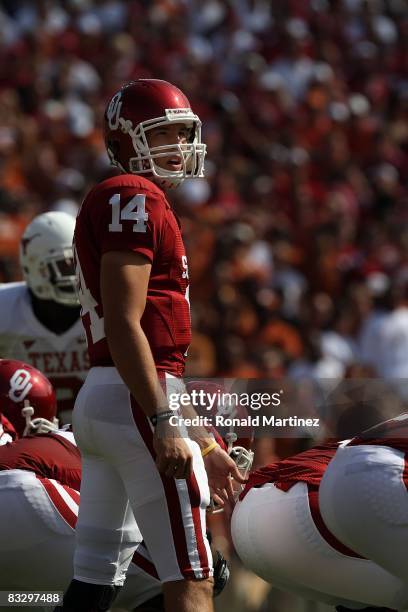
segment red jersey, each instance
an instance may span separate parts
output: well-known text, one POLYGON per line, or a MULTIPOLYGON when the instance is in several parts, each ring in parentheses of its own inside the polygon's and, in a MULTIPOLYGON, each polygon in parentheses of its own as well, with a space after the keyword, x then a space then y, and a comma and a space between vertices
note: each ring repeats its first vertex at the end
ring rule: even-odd
POLYGON ((12 443, 0 447, 0 470, 22 469, 33 472, 40 478, 53 479, 78 491, 80 490, 81 474, 81 458, 72 433, 61 431, 59 432, 22 438, 12 443))
POLYGON ((85 199, 78 214, 74 239, 77 275, 79 282, 79 295, 82 308, 81 317, 86 332, 91 366, 109 366, 113 365, 104 331, 103 312, 100 289, 100 272, 102 255, 110 251, 133 251, 146 257, 152 265, 148 288, 146 306, 140 323, 149 342, 157 369, 178 376, 183 374, 186 354, 191 338, 191 329, 188 296, 188 269, 186 256, 178 220, 166 199, 162 190, 152 182, 141 176, 125 174, 104 181, 91 190, 85 199))
POLYGON ((252 487, 260 487, 267 483, 274 483, 276 487, 286 491, 298 482, 306 482, 309 486, 318 487, 326 469, 328 464, 338 449, 339 441, 333 441, 325 444, 314 447, 294 456, 287 458, 275 463, 267 465, 254 471, 249 475, 249 479, 244 490, 241 494, 240 499, 243 499, 252 487))
POLYGON ((299 454, 265 466, 251 473, 244 490, 239 497, 241 501, 253 487, 260 487, 267 483, 272 483, 276 487, 286 492, 299 482, 307 483, 309 506, 313 520, 322 537, 336 550, 344 555, 356 558, 362 558, 342 543, 328 530, 321 517, 318 499, 318 492, 321 480, 329 463, 336 453, 340 442, 336 441, 330 441, 325 444, 319 445, 299 454))
MULTIPOLYGON (((240 498, 243 499, 252 487, 260 487, 266 483, 274 483, 276 487, 286 491, 297 482, 304 482, 313 487, 318 488, 327 466, 336 452, 340 442, 332 441, 319 446, 314 447, 304 452, 272 464, 267 465, 252 472, 240 498)), ((347 446, 366 445, 377 445, 390 447, 408 454, 408 412, 394 418, 379 424, 366 430, 348 442, 347 446)), ((404 481, 408 488, 408 464, 404 472, 404 481)))
POLYGON ((17 432, 11 422, 0 412, 0 445, 4 444, 2 438, 5 440, 10 441, 10 437, 14 441, 18 436, 17 432))

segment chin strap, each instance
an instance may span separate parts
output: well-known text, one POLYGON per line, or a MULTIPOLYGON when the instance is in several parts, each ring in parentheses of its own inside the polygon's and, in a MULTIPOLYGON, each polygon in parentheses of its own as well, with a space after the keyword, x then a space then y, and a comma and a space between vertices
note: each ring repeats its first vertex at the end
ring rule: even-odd
POLYGON ((25 400, 25 405, 21 412, 22 412, 22 415, 25 419, 26 424, 23 433, 23 437, 30 435, 43 434, 53 431, 57 430, 59 425, 58 419, 54 417, 52 422, 40 417, 33 419, 31 418, 34 414, 34 408, 30 405, 28 400, 25 400))

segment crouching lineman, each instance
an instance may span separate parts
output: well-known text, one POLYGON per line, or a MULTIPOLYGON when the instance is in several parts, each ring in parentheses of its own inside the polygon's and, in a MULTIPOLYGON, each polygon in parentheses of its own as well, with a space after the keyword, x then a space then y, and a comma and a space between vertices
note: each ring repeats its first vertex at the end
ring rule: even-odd
POLYGON ((253 472, 233 512, 231 529, 234 545, 245 566, 276 587, 293 592, 307 599, 321 601, 337 606, 335 610, 396 610, 408 608, 408 565, 405 558, 408 545, 408 472, 406 466, 408 447, 408 414, 404 415, 370 429, 350 441, 327 443, 253 472))
MULTIPOLYGON (((81 478, 81 457, 69 426, 57 430, 55 393, 48 379, 31 366, 15 360, 0 360, 0 410, 8 416, 0 415, 4 428, 10 438, 21 436, 17 441, 0 445, 0 590, 64 591, 71 579, 81 478)), ((137 547, 129 567, 126 583, 118 598, 118 607, 139 612, 149 612, 163 610, 162 587, 132 515, 128 515, 126 534, 129 551, 137 547)), ((215 594, 221 592, 228 576, 225 560, 218 555, 215 570, 215 594)))
POLYGON ((76 289, 72 247, 75 219, 64 212, 47 212, 34 218, 24 231, 20 246, 20 263, 25 282, 9 283, 0 285, 0 357, 22 360, 41 370, 51 381, 56 391, 58 404, 58 416, 65 423, 71 422, 70 416, 76 396, 86 376, 89 366, 89 361, 84 331, 80 319, 80 310, 76 289))

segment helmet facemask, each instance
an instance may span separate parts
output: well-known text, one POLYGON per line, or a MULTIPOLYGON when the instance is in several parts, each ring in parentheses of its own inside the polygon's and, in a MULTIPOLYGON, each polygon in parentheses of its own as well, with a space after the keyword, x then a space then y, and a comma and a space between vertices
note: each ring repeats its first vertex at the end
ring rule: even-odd
POLYGON ((63 305, 68 306, 75 307, 79 305, 76 289, 76 281, 73 257, 72 248, 68 247, 53 252, 47 255, 43 258, 38 257, 22 258, 23 272, 28 286, 36 297, 43 300, 51 300, 63 305))
MULTIPOLYGON (((233 459, 243 478, 247 478, 248 475, 252 467, 254 459, 254 452, 251 450, 239 445, 234 445, 238 438, 234 432, 229 432, 226 436, 226 440, 228 444, 228 454, 233 459)), ((235 500, 237 500, 244 488, 243 484, 234 481, 233 486, 235 500)))
POLYGON ((22 238, 20 248, 20 262, 24 277, 28 287, 39 300, 50 300, 65 306, 75 307, 79 305, 76 288, 77 287, 72 245, 75 223, 75 219, 66 213, 54 211, 37 215, 27 227, 22 238))
POLYGON ((66 248, 54 254, 50 255, 43 260, 48 272, 48 279, 51 292, 53 295, 52 299, 56 302, 68 306, 79 306, 79 301, 77 295, 75 269, 72 248, 66 248))

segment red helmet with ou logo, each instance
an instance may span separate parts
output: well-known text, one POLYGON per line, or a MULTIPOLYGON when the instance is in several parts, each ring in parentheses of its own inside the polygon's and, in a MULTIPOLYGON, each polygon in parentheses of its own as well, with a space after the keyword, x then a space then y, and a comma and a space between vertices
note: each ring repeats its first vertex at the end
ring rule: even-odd
POLYGON ((112 164, 120 168, 122 172, 145 175, 153 180, 161 187, 175 187, 186 178, 204 177, 204 160, 207 146, 201 142, 201 120, 193 113, 188 100, 181 90, 166 81, 154 79, 139 79, 124 85, 111 99, 106 109, 104 119, 106 148, 112 164), (185 144, 170 143, 164 146, 149 147, 147 133, 154 128, 171 125, 180 122, 190 130, 190 136, 185 144), (181 161, 182 169, 172 170, 161 167, 157 162, 172 153, 176 154, 181 161))
POLYGON ((19 436, 24 436, 29 434, 42 433, 57 429, 59 423, 55 417, 57 408, 55 392, 49 380, 38 370, 32 366, 17 360, 0 359, 0 411, 13 425, 19 436))

